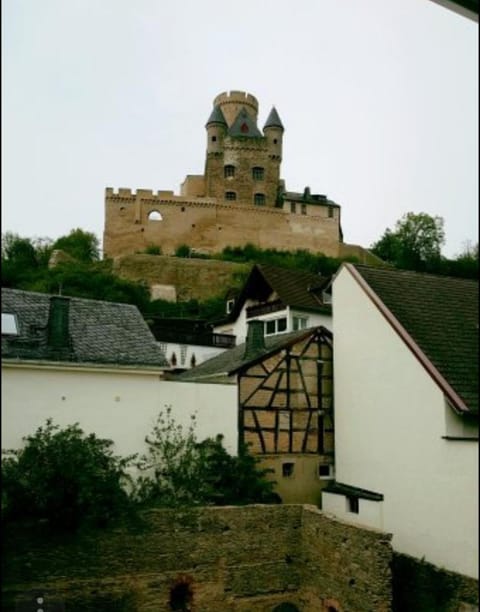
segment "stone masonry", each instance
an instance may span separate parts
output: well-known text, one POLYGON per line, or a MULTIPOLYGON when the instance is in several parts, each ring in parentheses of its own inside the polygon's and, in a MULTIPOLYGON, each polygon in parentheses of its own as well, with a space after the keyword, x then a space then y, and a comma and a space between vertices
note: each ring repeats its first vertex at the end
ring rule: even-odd
POLYGON ((392 551, 388 534, 344 524, 326 516, 314 506, 288 505, 268 506, 255 505, 246 507, 196 508, 181 510, 154 510, 145 515, 145 526, 135 529, 119 529, 64 539, 27 537, 24 533, 4 532, 2 609, 7 612, 22 609, 34 597, 42 596, 46 605, 63 604, 66 610, 85 612, 89 610, 159 612, 175 609, 186 609, 197 612, 268 612, 281 609, 308 612, 385 612, 391 609, 391 582, 390 567, 392 551))

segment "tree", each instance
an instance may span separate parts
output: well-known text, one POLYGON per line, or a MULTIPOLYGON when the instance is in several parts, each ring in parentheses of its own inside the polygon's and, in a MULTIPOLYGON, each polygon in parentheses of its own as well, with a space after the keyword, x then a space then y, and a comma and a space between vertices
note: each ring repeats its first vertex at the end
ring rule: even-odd
POLYGON ((425 213, 417 213, 409 212, 396 222, 394 231, 387 228, 384 234, 371 248, 372 252, 383 260, 401 268, 427 271, 433 267, 437 267, 441 259, 441 248, 445 242, 444 221, 442 217, 429 215, 425 213))
POLYGON ((76 259, 83 262, 91 262, 99 260, 100 256, 99 251, 99 241, 95 234, 77 228, 73 230, 66 236, 61 237, 56 240, 53 245, 53 249, 58 249, 66 252, 76 259))
POLYGON ((3 520, 30 519, 45 519, 52 527, 73 530, 83 525, 103 526, 129 509, 129 498, 124 486, 128 480, 126 469, 135 457, 120 458, 114 455, 110 447, 114 444, 111 440, 97 438, 95 434, 85 435, 77 423, 62 429, 48 418, 45 426, 38 428, 35 434, 24 438, 25 446, 19 450, 1 451, 6 455, 2 462, 2 516, 3 520))
POLYGON ((160 413, 151 435, 146 437, 148 452, 139 459, 138 468, 147 474, 138 480, 137 499, 143 504, 149 506, 185 506, 211 504, 218 505, 256 503, 275 503, 280 500, 273 492, 274 483, 266 478, 267 470, 258 469, 257 460, 249 454, 246 448, 242 448, 237 458, 229 455, 223 446, 221 435, 198 442, 195 432, 195 419, 193 415, 187 428, 177 424, 172 416, 171 407, 166 407, 165 411, 160 413))

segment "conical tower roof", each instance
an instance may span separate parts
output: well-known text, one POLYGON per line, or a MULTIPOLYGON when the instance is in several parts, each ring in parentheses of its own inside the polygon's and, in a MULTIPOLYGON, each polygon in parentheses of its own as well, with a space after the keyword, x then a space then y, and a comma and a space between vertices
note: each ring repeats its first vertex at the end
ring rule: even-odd
POLYGON ((278 114, 274 106, 272 108, 264 126, 264 128, 277 127, 283 129, 284 129, 284 127, 278 114))
POLYGON ((215 106, 206 124, 206 126, 207 126, 214 123, 226 125, 224 126, 227 127, 227 123, 225 119, 224 115, 219 105, 215 106))

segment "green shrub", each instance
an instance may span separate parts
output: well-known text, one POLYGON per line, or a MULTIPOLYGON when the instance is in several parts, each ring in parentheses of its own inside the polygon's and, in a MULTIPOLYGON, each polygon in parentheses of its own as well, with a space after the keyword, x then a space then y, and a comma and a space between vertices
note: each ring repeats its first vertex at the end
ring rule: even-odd
POLYGON ((95 434, 85 435, 77 423, 62 429, 48 418, 45 426, 38 428, 35 434, 24 438, 25 446, 19 450, 2 451, 5 456, 2 462, 2 516, 3 520, 24 519, 44 519, 54 527, 72 530, 84 525, 103 526, 129 509, 130 501, 124 486, 128 480, 126 472, 134 457, 122 458, 113 455, 111 448, 113 441, 97 438, 95 434))

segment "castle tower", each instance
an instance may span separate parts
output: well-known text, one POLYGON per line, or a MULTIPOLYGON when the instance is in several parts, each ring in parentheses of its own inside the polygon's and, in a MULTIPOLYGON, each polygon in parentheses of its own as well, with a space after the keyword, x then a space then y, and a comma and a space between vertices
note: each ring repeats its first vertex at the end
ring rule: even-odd
POLYGON ((282 144, 284 128, 276 110, 272 109, 262 132, 257 128, 258 102, 254 96, 245 92, 234 91, 220 94, 214 100, 214 107, 206 126, 208 139, 205 169, 205 196, 217 198, 221 202, 274 207, 277 203, 280 181, 280 166, 282 154, 282 144))

